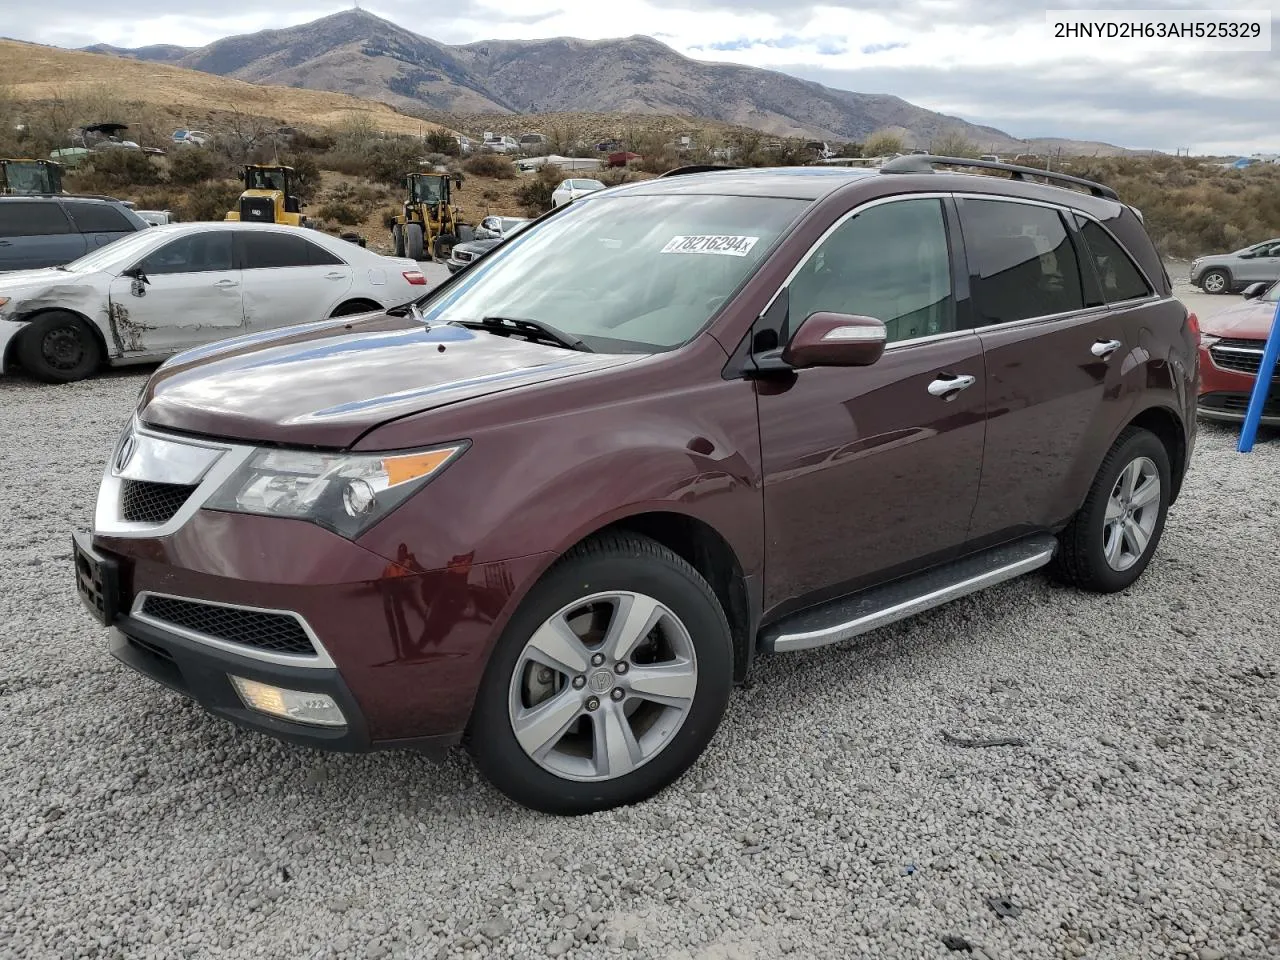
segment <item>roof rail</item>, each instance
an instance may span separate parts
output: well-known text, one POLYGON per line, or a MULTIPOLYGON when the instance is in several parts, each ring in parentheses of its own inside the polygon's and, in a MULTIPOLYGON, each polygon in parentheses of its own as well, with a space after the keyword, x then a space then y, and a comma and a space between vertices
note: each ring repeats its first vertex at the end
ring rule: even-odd
POLYGON ((1115 190, 1107 186, 1087 179, 1037 168, 995 161, 928 155, 905 155, 893 159, 880 166, 881 173, 905 174, 933 173, 935 165, 989 169, 1009 172, 1013 180, 1024 180, 1030 176, 1086 188, 1094 196, 1119 201, 1119 197, 1115 190))
POLYGON ((739 166, 712 164, 692 164, 673 169, 659 175, 659 178, 706 172, 741 169, 739 166))

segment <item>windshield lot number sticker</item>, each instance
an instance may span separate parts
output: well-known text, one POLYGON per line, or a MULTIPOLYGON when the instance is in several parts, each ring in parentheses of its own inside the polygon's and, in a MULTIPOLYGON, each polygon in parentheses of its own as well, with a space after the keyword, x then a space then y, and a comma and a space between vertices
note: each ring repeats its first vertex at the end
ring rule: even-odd
POLYGON ((661 253, 702 254, 728 255, 742 257, 747 256, 760 237, 750 236, 707 235, 675 236, 662 248, 661 253))

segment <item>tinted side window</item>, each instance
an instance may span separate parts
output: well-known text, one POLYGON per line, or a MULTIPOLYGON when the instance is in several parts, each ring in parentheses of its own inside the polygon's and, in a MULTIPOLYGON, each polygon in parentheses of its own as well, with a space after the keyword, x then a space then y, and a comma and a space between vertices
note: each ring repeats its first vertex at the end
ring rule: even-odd
POLYGON ((257 269, 321 265, 342 265, 343 261, 303 237, 290 234, 243 231, 240 235, 244 260, 243 269, 257 269))
POLYGON ((40 201, 6 201, 0 202, 0 236, 40 236, 66 234, 73 232, 72 226, 60 207, 56 202, 40 201))
POLYGON ((958 201, 975 302, 980 325, 1000 324, 1083 309, 1085 300, 1078 261, 1059 212, 1053 208, 1003 201, 965 199, 958 201))
POLYGON ((141 265, 144 273, 148 275, 226 271, 232 269, 232 236, 230 231, 212 231, 183 237, 166 244, 146 257, 141 265))
POLYGON ((107 203, 92 203, 68 201, 64 205, 81 233, 94 233, 135 232, 135 226, 119 209, 107 203))
POLYGON ((843 223, 814 252, 789 285, 788 336, 809 314, 822 311, 868 316, 884 321, 890 342, 905 340, 953 331, 956 326, 947 235, 941 201, 934 199, 909 199, 872 206, 843 223))
POLYGON ((1116 302, 1149 296, 1152 292, 1145 279, 1121 246, 1100 224, 1086 218, 1076 217, 1089 257, 1093 260, 1103 293, 1108 302, 1116 302))

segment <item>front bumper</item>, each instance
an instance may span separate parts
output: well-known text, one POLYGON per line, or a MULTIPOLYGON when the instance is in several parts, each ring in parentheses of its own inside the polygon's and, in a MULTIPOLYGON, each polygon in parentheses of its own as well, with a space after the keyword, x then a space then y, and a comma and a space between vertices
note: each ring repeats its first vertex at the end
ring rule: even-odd
MULTIPOLYGON (((1252 374, 1223 368, 1215 363, 1208 348, 1200 346, 1200 387, 1197 399, 1197 413, 1200 418, 1211 421, 1233 423, 1242 423, 1245 418, 1249 402, 1257 377, 1252 374)), ((1266 401, 1260 423, 1269 426, 1280 426, 1280 378, 1273 378, 1272 388, 1266 401)))

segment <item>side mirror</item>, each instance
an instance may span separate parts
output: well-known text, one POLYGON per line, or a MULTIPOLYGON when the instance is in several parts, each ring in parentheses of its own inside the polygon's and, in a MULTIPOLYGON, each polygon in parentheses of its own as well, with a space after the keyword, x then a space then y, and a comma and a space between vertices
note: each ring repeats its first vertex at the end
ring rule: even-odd
POLYGON ((797 369, 819 366, 868 366, 877 362, 883 354, 887 339, 887 331, 883 322, 872 317, 824 312, 818 312, 810 315, 803 321, 781 354, 781 359, 792 368, 797 369))
POLYGON ((1243 299, 1250 300, 1256 299, 1264 294, 1269 289, 1270 284, 1263 282, 1257 282, 1246 287, 1242 293, 1243 299))

